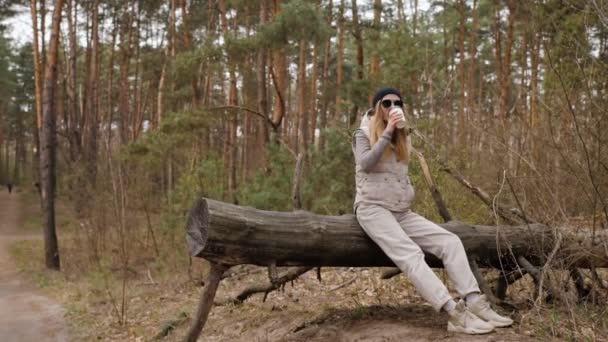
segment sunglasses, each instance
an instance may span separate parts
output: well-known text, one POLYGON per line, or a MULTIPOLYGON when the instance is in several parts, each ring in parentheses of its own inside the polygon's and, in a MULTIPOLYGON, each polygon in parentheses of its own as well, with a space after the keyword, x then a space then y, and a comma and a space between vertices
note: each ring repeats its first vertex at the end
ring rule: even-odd
POLYGON ((381 104, 384 108, 389 108, 393 105, 397 107, 403 107, 403 103, 401 100, 397 100, 393 101, 389 99, 386 99, 382 101, 381 104))

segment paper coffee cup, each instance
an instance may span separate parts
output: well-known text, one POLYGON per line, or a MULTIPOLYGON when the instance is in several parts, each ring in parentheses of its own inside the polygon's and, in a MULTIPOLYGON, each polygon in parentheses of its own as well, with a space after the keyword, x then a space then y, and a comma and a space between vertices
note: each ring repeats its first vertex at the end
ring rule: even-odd
POLYGON ((393 108, 390 113, 398 113, 400 116, 400 121, 397 122, 396 127, 401 129, 405 127, 406 125, 406 123, 404 113, 402 109, 398 107, 394 108, 393 108))

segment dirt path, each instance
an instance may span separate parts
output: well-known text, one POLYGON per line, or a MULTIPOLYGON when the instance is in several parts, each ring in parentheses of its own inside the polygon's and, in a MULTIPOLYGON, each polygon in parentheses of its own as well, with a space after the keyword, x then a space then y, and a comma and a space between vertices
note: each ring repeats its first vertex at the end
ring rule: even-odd
POLYGON ((19 194, 13 192, 10 196, 4 187, 0 192, 0 336, 2 341, 18 342, 23 341, 68 341, 67 333, 63 319, 63 310, 61 306, 43 295, 32 285, 27 284, 19 276, 16 268, 9 254, 8 249, 11 244, 19 240, 41 238, 40 235, 27 234, 19 231, 19 226, 21 210, 19 194))

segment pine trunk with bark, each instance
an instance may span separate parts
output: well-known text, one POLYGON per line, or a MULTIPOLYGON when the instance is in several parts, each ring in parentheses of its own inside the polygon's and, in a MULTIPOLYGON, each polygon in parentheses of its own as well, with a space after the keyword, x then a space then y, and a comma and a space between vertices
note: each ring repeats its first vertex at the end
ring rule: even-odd
POLYGON ((98 140, 99 110, 99 98, 98 94, 99 80, 99 37, 98 30, 99 24, 98 15, 98 0, 92 2, 91 20, 92 18, 91 47, 91 58, 88 70, 89 74, 88 78, 86 108, 87 126, 85 127, 86 133, 86 155, 87 183, 93 189, 96 183, 97 167, 98 140))
MULTIPOLYGON (((35 0, 31 0, 30 7, 33 31, 32 42, 34 69, 34 96, 35 100, 34 133, 34 141, 36 149, 34 156, 34 168, 36 171, 35 179, 40 179, 39 171, 40 151, 40 133, 42 125, 42 114, 43 86, 44 66, 41 58, 39 36, 38 14, 37 1, 35 0)), ((42 40, 44 43, 44 36, 42 36, 42 40)))
POLYGON ((60 270, 60 261, 55 223, 55 205, 56 167, 56 119, 55 94, 57 86, 57 66, 60 24, 62 16, 63 0, 55 0, 49 42, 48 54, 46 62, 43 91, 42 114, 40 163, 42 214, 42 219, 45 247, 45 262, 47 269, 60 270))
MULTIPOLYGON (((363 37, 359 21, 358 5, 356 0, 352 0, 351 5, 352 5, 353 27, 353 32, 356 44, 357 76, 357 80, 362 81, 364 78, 364 50, 363 37)), ((357 104, 360 99, 354 99, 354 103, 349 120, 349 125, 353 125, 357 120, 358 116, 359 108, 357 104)))
POLYGON ((299 127, 299 142, 296 149, 296 153, 301 152, 306 156, 308 150, 309 136, 309 122, 307 104, 309 97, 306 96, 306 66, 307 42, 303 38, 299 43, 298 71, 297 76, 297 109, 299 121, 298 125, 299 127))
MULTIPOLYGON (((132 27, 133 13, 129 11, 129 4, 127 3, 124 7, 124 12, 122 15, 120 22, 121 27, 120 32, 119 83, 119 102, 118 106, 119 118, 119 125, 120 140, 122 144, 126 144, 129 140, 130 132, 129 122, 130 124, 129 101, 130 92, 129 89, 129 84, 130 68, 132 52, 132 27)), ((134 9, 135 4, 131 4, 134 9)))
POLYGON ((466 133, 465 129, 466 125, 465 112, 465 46, 464 42, 465 40, 465 23, 466 19, 465 0, 459 0, 458 5, 459 19, 459 67, 458 71, 459 75, 459 99, 458 122, 458 141, 461 146, 466 146, 465 137, 466 139, 466 133))
MULTIPOLYGON (((318 149, 323 151, 325 143, 325 137, 324 132, 327 125, 327 114, 329 103, 329 96, 327 95, 329 90, 329 82, 328 77, 330 60, 331 46, 331 39, 329 36, 324 43, 324 53, 323 66, 321 74, 323 96, 321 98, 321 106, 319 118, 319 130, 320 132, 318 142, 318 149)), ((327 7, 327 22, 330 27, 333 20, 333 1, 329 0, 327 7)))
MULTIPOLYGON (((287 68, 285 49, 281 47, 274 50, 272 56, 272 61, 271 74, 274 86, 275 92, 273 107, 273 114, 272 121, 275 135, 275 139, 279 139, 281 132, 281 124, 286 115, 286 98, 287 82, 286 78, 287 68)), ((273 0, 272 13, 274 17, 278 16, 281 10, 281 2, 278 0, 273 0)), ((282 42, 286 45, 288 42, 282 42)))
POLYGON ((340 114, 342 101, 341 97, 341 93, 343 72, 343 64, 345 40, 344 34, 345 28, 345 19, 344 15, 345 11, 345 5, 344 0, 341 0, 339 5, 338 12, 338 26, 337 49, 337 53, 336 80, 335 91, 336 93, 334 107, 334 112, 332 116, 335 119, 341 120, 340 114))

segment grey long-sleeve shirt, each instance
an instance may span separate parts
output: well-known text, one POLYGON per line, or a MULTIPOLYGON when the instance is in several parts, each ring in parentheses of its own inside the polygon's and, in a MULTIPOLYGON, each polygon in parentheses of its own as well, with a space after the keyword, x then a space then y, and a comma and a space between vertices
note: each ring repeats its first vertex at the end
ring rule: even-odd
POLYGON ((377 143, 372 146, 368 138, 362 129, 357 129, 353 135, 353 150, 356 163, 359 164, 364 172, 369 172, 378 162, 381 158, 387 146, 389 146, 392 138, 392 132, 384 131, 377 143))

